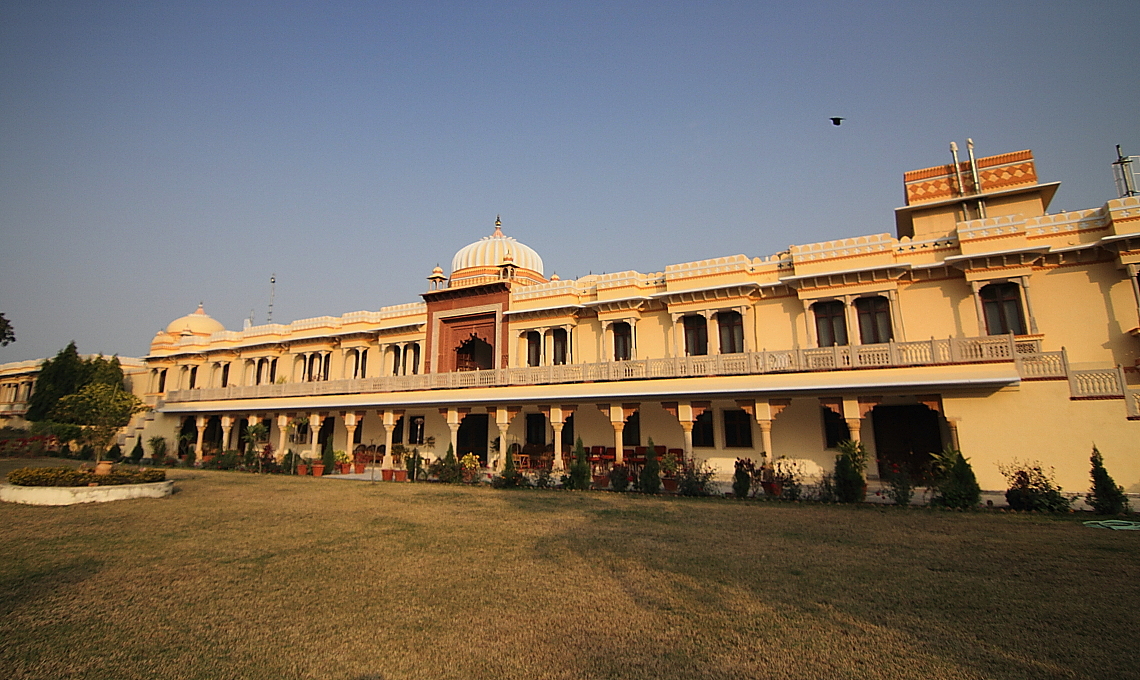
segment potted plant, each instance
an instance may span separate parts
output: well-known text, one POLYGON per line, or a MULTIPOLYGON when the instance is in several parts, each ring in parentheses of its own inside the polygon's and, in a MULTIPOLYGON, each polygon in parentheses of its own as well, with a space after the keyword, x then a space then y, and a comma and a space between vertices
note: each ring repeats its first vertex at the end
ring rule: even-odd
POLYGON ((352 463, 347 452, 343 450, 335 450, 334 455, 337 466, 341 474, 349 474, 351 471, 352 463))
POLYGON ((302 457, 300 462, 296 464, 296 471, 297 475, 304 476, 308 475, 311 458, 302 457))
MULTIPOLYGON (((404 466, 395 463, 396 459, 395 452, 393 457, 395 468, 392 472, 394 481, 399 482, 404 482, 408 481, 409 475, 409 467, 414 472, 413 465, 418 465, 419 455, 418 449, 414 448, 410 454, 400 456, 404 466)), ((394 452, 396 447, 393 447, 394 452)))
POLYGON ((467 453, 460 461, 463 481, 470 484, 477 481, 480 464, 478 457, 473 453, 467 453))
POLYGON ((356 474, 364 474, 368 460, 367 448, 363 445, 359 445, 354 452, 353 461, 353 472, 356 474))
POLYGON ((674 452, 670 450, 662 457, 660 465, 663 474, 662 483, 665 490, 671 493, 675 493, 678 485, 677 475, 680 465, 674 452))
POLYGON ((326 467, 324 461, 320 458, 313 458, 311 464, 312 476, 317 477, 323 476, 326 467))
POLYGON ((393 481, 395 477, 395 470, 403 468, 404 463, 403 461, 406 451, 403 444, 397 443, 392 445, 391 459, 392 461, 392 468, 387 468, 382 470, 382 481, 393 481))

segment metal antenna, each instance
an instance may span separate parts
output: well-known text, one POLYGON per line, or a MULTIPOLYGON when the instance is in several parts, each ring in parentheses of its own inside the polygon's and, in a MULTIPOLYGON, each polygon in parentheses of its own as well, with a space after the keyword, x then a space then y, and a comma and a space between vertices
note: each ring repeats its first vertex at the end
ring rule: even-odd
POLYGON ((275 273, 273 273, 270 278, 271 292, 268 309, 267 324, 272 324, 272 318, 275 295, 275 273))
POLYGON ((1140 191, 1137 190, 1136 179, 1132 169, 1132 163, 1134 157, 1124 156, 1120 145, 1116 145, 1116 149, 1118 158, 1112 165, 1114 166, 1114 172, 1117 188, 1118 198, 1123 198, 1140 195, 1140 191))

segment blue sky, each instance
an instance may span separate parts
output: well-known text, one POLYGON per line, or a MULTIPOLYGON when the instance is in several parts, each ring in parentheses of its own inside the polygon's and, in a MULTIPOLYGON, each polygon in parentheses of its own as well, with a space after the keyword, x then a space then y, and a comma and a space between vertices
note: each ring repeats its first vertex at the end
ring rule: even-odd
POLYGON ((18 341, 0 350, 0 363, 49 356, 74 338, 81 352, 144 355, 155 331, 204 302, 209 313, 231 329, 266 321, 270 274, 277 274, 275 322, 416 301, 434 264, 448 268, 455 250, 491 232, 498 213, 508 234, 535 248, 562 278, 630 269, 659 272, 668 264, 731 254, 768 255, 795 244, 894 230, 892 209, 902 204, 901 173, 949 161, 948 142, 973 136, 979 156, 1033 148, 1042 180, 1063 182, 1052 209, 1092 208, 1115 196, 1110 168, 1116 143, 1139 155, 1136 9, 1131 3, 571 2, 28 2, 9 0, 0 7, 0 307, 14 326, 18 341), (830 115, 849 119, 834 128, 830 115))

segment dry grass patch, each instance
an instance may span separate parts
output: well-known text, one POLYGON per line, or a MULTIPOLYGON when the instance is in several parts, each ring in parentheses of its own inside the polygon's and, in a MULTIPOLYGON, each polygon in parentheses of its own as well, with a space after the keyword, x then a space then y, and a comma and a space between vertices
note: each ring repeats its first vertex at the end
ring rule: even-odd
POLYGON ((4 555, 0 562, 0 667, 12 678, 594 678, 1138 678, 1135 633, 1140 623, 1140 535, 1087 529, 1072 519, 1018 515, 654 498, 601 493, 509 491, 435 485, 385 484, 174 470, 178 492, 168 499, 53 508, 2 505, 4 555))

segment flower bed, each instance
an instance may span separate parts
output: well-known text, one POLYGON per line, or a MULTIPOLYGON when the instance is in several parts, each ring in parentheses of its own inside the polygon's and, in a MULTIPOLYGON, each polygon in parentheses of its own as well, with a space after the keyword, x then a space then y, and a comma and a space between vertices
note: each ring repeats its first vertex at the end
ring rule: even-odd
POLYGON ((8 472, 7 481, 11 484, 19 486, 52 487, 87 487, 93 484, 99 486, 107 486, 152 483, 166 481, 166 471, 155 469, 127 470, 114 467, 108 475, 97 475, 93 472, 65 467, 25 467, 8 472))

